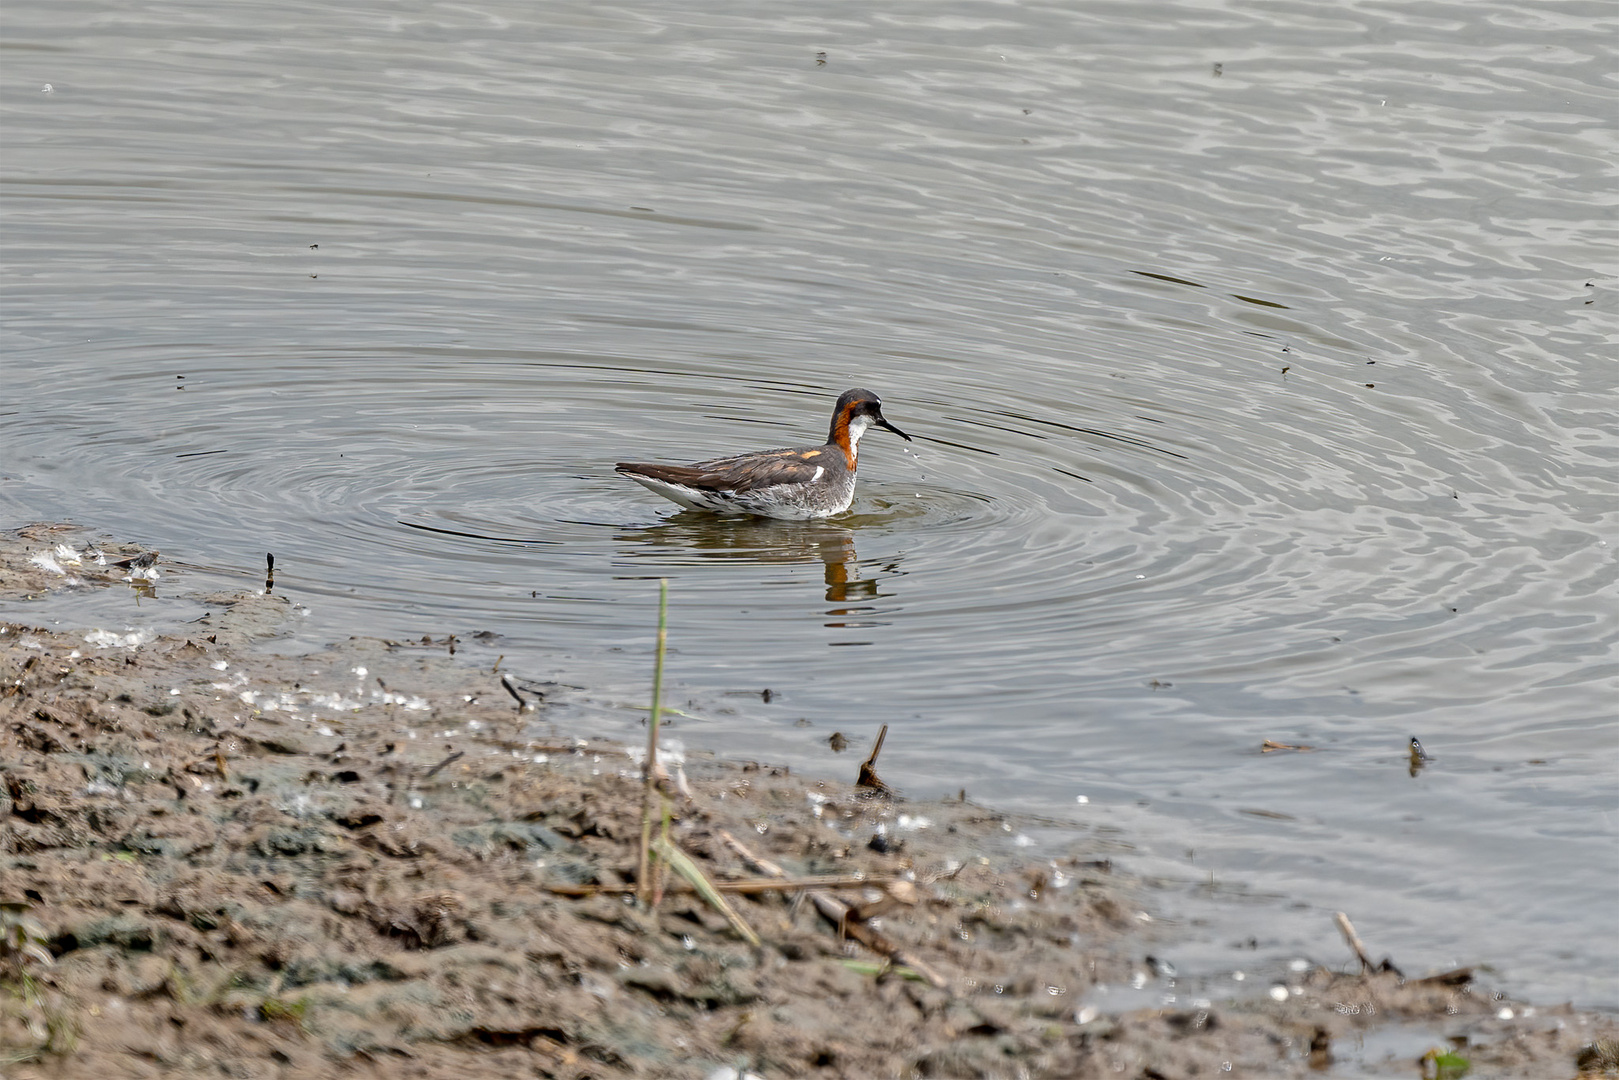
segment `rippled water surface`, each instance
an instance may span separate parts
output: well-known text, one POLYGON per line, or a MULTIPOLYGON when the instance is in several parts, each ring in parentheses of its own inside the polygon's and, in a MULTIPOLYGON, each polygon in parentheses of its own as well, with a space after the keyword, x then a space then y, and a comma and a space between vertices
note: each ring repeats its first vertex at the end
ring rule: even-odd
MULTIPOLYGON (((1215 883, 1204 954, 1213 969, 1259 924, 1261 951, 1340 960, 1329 912, 1348 910, 1373 949, 1416 969, 1484 962, 1520 992, 1619 1006, 1613 896, 1619 885, 1619 491, 1615 8, 1602 3, 940 4, 621 6, 562 3, 196 5, 67 1, 5 12, 4 397, 0 409, 0 512, 8 522, 67 517, 198 565, 193 580, 252 574, 275 552, 279 589, 310 609, 291 639, 310 647, 349 633, 496 635, 505 668, 595 688, 566 722, 629 735, 646 698, 658 577, 672 583, 670 676, 688 742, 852 776, 825 743, 835 729, 862 746, 888 722, 882 774, 912 794, 955 793, 1130 835, 1140 868, 1215 883), (854 512, 827 524, 721 520, 683 513, 611 472, 615 460, 677 460, 818 440, 838 392, 870 386, 916 443, 869 435, 854 512), (1436 761, 1410 776, 1405 743, 1416 734, 1436 761), (1261 755, 1263 739, 1318 748, 1261 755)), ((133 624, 192 611, 95 600, 95 617, 133 624)), ((83 599, 27 612, 84 619, 83 599)))

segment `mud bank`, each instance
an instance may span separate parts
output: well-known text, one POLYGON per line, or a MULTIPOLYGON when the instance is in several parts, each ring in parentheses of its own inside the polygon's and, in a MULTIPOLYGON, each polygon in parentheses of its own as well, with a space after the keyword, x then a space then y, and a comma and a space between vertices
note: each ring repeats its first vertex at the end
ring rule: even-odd
POLYGON ((0 594, 15 617, 0 628, 0 901, 6 902, 0 957, 0 1074, 18 1080, 70 1077, 999 1077, 1434 1076, 1531 1077, 1619 1074, 1613 1018, 1504 1000, 1463 973, 1429 981, 1310 968, 1238 1000, 1176 997, 1173 974, 1152 958, 1175 930, 1152 918, 1152 890, 1094 848, 1034 861, 1015 843, 1018 822, 969 802, 918 803, 696 754, 671 763, 670 836, 715 880, 762 877, 730 839, 793 876, 905 883, 888 891, 858 883, 824 891, 853 906, 889 905, 867 924, 915 964, 894 964, 827 919, 800 887, 730 895, 763 944, 750 947, 726 918, 671 877, 653 910, 611 890, 635 882, 642 792, 634 753, 546 722, 547 686, 502 681, 453 659, 450 641, 351 640, 314 655, 283 657, 254 652, 286 615, 283 599, 253 590, 204 597, 210 613, 182 636, 42 628, 15 614, 55 590, 142 587, 140 549, 107 544, 67 526, 31 526, 0 537, 0 594), (1098 986, 1161 984, 1165 1007, 1110 1014, 1085 1001, 1098 986), (1412 1033, 1436 1054, 1376 1049, 1389 1032, 1412 1033))

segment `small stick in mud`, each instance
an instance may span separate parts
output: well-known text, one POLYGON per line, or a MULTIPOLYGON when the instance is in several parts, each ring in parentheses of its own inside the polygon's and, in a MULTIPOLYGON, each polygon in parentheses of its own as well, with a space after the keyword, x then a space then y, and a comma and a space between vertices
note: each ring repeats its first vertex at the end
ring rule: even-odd
POLYGON ((752 868, 773 878, 786 879, 788 875, 784 869, 770 860, 756 855, 727 830, 721 828, 716 832, 722 842, 752 868))
POLYGON ((883 895, 875 901, 849 907, 847 918, 852 922, 869 922, 899 907, 914 907, 919 899, 914 883, 904 879, 891 879, 885 883, 870 879, 865 883, 869 885, 885 884, 883 895))
POLYGON ((274 557, 273 553, 267 553, 266 558, 267 568, 266 573, 265 592, 267 594, 273 591, 274 581, 274 557))
POLYGON ((1404 978, 1403 972, 1394 964, 1391 958, 1385 957, 1380 964, 1374 965, 1346 914, 1339 912, 1334 915, 1334 920, 1346 942, 1355 953, 1361 965, 1361 972, 1363 976, 1372 974, 1391 973, 1400 979, 1404 978))
POLYGON ((519 712, 524 711, 528 704, 516 688, 508 675, 502 675, 499 681, 508 694, 515 699, 519 712))
POLYGON ((649 904, 652 894, 651 882, 652 812, 656 791, 656 756, 661 704, 661 690, 667 635, 666 627, 668 584, 667 579, 660 579, 660 596, 651 709, 648 724, 648 739, 643 768, 642 830, 637 880, 639 901, 644 905, 649 904))
MULTIPOLYGON (((738 880, 710 880, 709 884, 715 892, 749 895, 768 892, 794 892, 807 889, 852 889, 910 883, 900 878, 856 876, 833 876, 827 877, 750 879, 738 880)), ((636 892, 640 886, 633 884, 585 884, 577 885, 557 883, 539 886, 544 890, 555 895, 574 897, 586 897, 598 895, 625 895, 636 892)), ((697 892, 697 888, 691 885, 677 885, 666 891, 697 892)), ((865 918, 873 917, 873 912, 864 913, 865 918)))
POLYGON ((895 965, 911 968, 937 989, 949 990, 949 982, 945 977, 885 936, 864 923, 851 919, 849 907, 823 891, 811 890, 808 895, 822 917, 839 928, 845 936, 853 938, 873 951, 885 957, 895 965))
POLYGON ((465 751, 455 751, 438 763, 427 770, 424 778, 431 777, 444 768, 465 756, 465 751))
POLYGON ((1420 986, 1441 986, 1455 988, 1468 985, 1472 981, 1474 972, 1473 967, 1462 967, 1411 981, 1409 985, 1420 986))
POLYGON ((888 725, 884 724, 880 729, 870 756, 861 764, 856 782, 857 787, 872 790, 882 794, 892 794, 891 789, 876 775, 874 767, 887 733, 888 725))
MULTIPOLYGON (((805 892, 822 917, 839 928, 840 933, 853 938, 896 965, 909 967, 936 988, 949 991, 949 983, 946 978, 874 929, 851 917, 851 908, 821 889, 811 888, 805 892)), ((724 844, 757 870, 776 878, 786 879, 787 875, 781 867, 755 854, 727 831, 720 828, 716 833, 724 844)))
POLYGON ((1345 913, 1339 912, 1333 917, 1340 932, 1359 960, 1362 967, 1363 974, 1371 971, 1374 966, 1367 953, 1353 926, 1345 913))

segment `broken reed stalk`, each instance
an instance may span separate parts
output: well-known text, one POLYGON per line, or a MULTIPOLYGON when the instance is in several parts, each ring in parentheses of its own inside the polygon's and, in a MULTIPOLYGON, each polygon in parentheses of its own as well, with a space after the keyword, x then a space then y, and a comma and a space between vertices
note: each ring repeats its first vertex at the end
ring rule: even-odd
POLYGON ((877 736, 870 756, 860 766, 856 782, 858 788, 873 790, 883 794, 890 794, 891 790, 875 772, 875 763, 883 745, 888 728, 888 724, 883 724, 877 736))
POLYGON ((647 748, 643 766, 643 782, 642 827, 637 882, 638 887, 637 896, 642 905, 649 905, 652 895, 652 886, 650 869, 653 825, 652 813, 656 789, 656 756, 661 704, 661 690, 667 634, 666 626, 668 583, 667 579, 660 579, 660 595, 652 699, 649 719, 647 748))
POLYGON ((669 839, 661 836, 656 843, 660 863, 665 863, 688 882, 705 901, 723 914, 739 935, 756 948, 761 946, 761 939, 746 921, 729 903, 691 858, 669 839))
MULTIPOLYGON (((652 868, 653 881, 651 907, 654 911, 661 906, 668 883, 668 860, 660 854, 652 868)), ((659 802, 661 810, 661 828, 660 839, 654 843, 660 845, 659 850, 673 845, 671 834, 671 817, 668 798, 660 798, 659 802)))

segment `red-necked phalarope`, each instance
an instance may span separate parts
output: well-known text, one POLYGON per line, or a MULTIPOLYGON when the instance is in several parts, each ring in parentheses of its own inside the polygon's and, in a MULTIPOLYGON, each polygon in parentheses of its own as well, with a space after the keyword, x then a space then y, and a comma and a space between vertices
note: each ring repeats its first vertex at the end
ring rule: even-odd
POLYGON ((870 390, 856 388, 843 393, 835 406, 827 442, 821 446, 779 449, 699 462, 691 465, 667 465, 652 463, 618 463, 616 470, 663 497, 689 509, 800 520, 829 517, 846 511, 853 500, 859 439, 874 424, 908 440, 912 438, 883 418, 879 397, 870 390))

